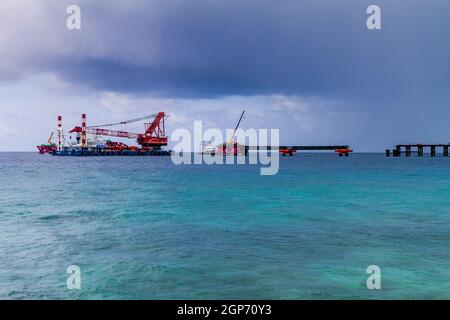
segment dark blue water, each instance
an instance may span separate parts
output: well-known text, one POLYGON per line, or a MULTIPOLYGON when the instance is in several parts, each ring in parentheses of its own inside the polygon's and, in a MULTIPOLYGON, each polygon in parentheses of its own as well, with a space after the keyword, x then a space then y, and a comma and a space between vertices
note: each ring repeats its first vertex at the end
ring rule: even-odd
POLYGON ((61 158, 28 153, 0 153, 0 298, 138 299, 172 298, 195 299, 233 298, 240 299, 325 299, 450 298, 450 158, 389 158, 376 154, 355 154, 348 158, 340 158, 332 154, 298 154, 294 157, 280 159, 280 173, 274 176, 260 176, 258 166, 200 165, 174 166, 169 157, 137 157, 61 158), (377 264, 381 269, 381 290, 369 290, 366 286, 366 267, 377 264), (66 268, 74 264, 81 268, 81 290, 68 290, 66 268))

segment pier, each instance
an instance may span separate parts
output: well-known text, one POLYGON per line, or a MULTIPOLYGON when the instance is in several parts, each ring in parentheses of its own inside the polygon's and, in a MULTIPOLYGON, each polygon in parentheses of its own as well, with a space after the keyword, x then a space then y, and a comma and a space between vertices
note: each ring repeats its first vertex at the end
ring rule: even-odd
POLYGON ((436 150, 442 149, 442 154, 445 158, 449 156, 449 151, 450 143, 448 144, 401 144, 397 145, 395 149, 392 150, 388 149, 386 151, 386 156, 389 157, 392 155, 394 157, 400 157, 403 153, 407 157, 411 157, 414 152, 419 157, 423 157, 425 153, 424 151, 427 149, 430 151, 430 157, 436 157, 436 150))
POLYGON ((349 146, 347 145, 332 145, 316 146, 312 146, 308 145, 310 146, 280 146, 280 150, 282 148, 290 148, 296 151, 326 151, 345 150, 350 150, 349 146))
MULTIPOLYGON (((349 152, 350 153, 354 151, 347 145, 329 145, 315 146, 311 145, 305 146, 298 145, 296 146, 279 146, 278 149, 283 155, 291 155, 298 151, 332 151, 336 152, 340 156, 349 156, 349 152)), ((263 151, 273 149, 269 146, 247 146, 246 154, 250 150, 256 151, 263 150, 263 151)))

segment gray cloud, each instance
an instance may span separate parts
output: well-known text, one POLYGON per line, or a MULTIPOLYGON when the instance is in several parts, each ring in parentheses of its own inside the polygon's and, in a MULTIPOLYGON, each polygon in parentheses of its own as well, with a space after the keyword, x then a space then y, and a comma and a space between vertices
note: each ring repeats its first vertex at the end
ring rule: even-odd
POLYGON ((9 77, 26 72, 54 72, 63 79, 90 87, 96 90, 114 90, 126 92, 153 92, 171 95, 191 95, 208 96, 234 94, 328 94, 372 97, 401 97, 406 93, 420 95, 420 91, 437 93, 448 86, 450 66, 447 62, 449 51, 450 21, 445 14, 436 14, 436 10, 447 13, 450 9, 448 1, 435 1, 432 5, 427 1, 377 1, 383 9, 383 31, 369 32, 365 26, 367 4, 374 2, 355 0, 328 1, 298 0, 266 1, 262 0, 194 1, 171 0, 143 1, 77 1, 82 9, 82 31, 70 31, 65 28, 65 8, 71 1, 53 1, 49 0, 17 5, 15 1, 3 1, 1 37, 9 42, 0 52, 8 59, 1 73, 9 77))

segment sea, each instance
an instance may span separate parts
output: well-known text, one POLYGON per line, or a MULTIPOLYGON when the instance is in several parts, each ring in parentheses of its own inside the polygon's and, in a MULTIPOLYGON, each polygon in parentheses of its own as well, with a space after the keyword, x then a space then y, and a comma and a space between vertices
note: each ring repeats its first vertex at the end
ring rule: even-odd
POLYGON ((170 157, 56 157, 31 153, 0 153, 0 299, 450 299, 450 159, 442 157, 387 158, 384 154, 356 153, 344 158, 330 153, 298 153, 292 157, 281 157, 279 173, 271 176, 260 175, 260 165, 174 165, 170 157))

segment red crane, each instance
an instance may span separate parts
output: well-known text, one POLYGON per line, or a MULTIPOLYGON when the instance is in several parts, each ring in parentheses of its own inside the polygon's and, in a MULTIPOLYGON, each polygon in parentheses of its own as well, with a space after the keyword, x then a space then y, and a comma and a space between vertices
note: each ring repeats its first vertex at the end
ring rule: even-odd
POLYGON ((165 114, 164 112, 159 112, 151 124, 147 123, 145 125, 146 130, 144 134, 139 135, 137 138, 137 143, 141 145, 143 149, 144 148, 156 147, 159 148, 167 145, 167 138, 165 135, 165 126, 164 122, 165 114))
MULTIPOLYGON (((160 111, 158 114, 115 123, 86 127, 86 132, 90 134, 105 136, 122 137, 120 138, 136 139, 137 143, 144 149, 157 149, 167 145, 167 137, 165 134, 165 125, 164 123, 165 113, 160 111), (102 127, 131 123, 148 118, 153 116, 155 117, 152 123, 145 123, 145 133, 135 133, 105 129, 99 128, 102 127)), ((82 128, 78 126, 69 131, 71 133, 82 133, 82 128)))

